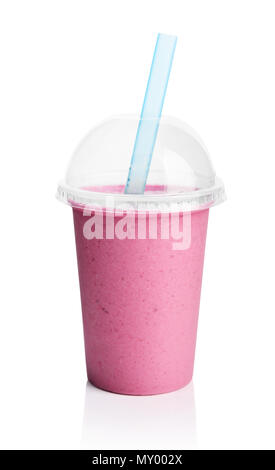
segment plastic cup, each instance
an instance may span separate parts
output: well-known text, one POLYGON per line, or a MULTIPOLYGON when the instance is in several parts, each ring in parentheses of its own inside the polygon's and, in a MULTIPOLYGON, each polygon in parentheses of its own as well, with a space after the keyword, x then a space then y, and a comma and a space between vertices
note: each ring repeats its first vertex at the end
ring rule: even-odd
POLYGON ((118 117, 107 120, 91 131, 78 148, 69 166, 65 181, 60 184, 57 197, 72 206, 73 210, 84 332, 87 372, 89 381, 98 387, 116 393, 136 395, 150 395, 173 391, 185 386, 192 380, 205 246, 209 208, 225 199, 223 184, 216 178, 206 150, 199 138, 185 125, 171 118, 162 118, 145 193, 141 195, 124 194, 124 186, 128 172, 129 158, 138 122, 137 117, 118 117))

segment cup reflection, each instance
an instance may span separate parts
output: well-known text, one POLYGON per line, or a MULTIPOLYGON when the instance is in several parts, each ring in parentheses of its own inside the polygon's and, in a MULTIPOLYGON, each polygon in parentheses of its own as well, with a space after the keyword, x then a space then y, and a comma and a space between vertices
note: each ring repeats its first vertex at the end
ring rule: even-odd
POLYGON ((82 447, 89 449, 170 449, 191 449, 196 448, 196 422, 194 389, 193 382, 184 388, 178 391, 161 395, 147 396, 131 396, 115 394, 99 390, 88 382, 86 386, 84 414, 82 432, 82 447))

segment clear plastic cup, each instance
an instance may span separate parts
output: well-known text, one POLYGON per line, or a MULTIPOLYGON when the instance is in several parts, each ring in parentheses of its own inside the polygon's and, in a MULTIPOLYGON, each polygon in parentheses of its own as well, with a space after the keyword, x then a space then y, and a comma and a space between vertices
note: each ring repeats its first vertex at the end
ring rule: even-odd
POLYGON ((134 116, 118 117, 107 120, 93 129, 76 150, 68 169, 65 180, 58 187, 58 198, 72 206, 74 222, 82 306, 87 372, 89 381, 100 388, 121 394, 148 395, 169 392, 185 386, 191 381, 193 372, 199 306, 209 208, 225 200, 223 184, 216 177, 207 152, 199 137, 188 127, 176 119, 162 117, 145 193, 141 195, 123 194, 129 168, 129 163, 139 119, 134 116))

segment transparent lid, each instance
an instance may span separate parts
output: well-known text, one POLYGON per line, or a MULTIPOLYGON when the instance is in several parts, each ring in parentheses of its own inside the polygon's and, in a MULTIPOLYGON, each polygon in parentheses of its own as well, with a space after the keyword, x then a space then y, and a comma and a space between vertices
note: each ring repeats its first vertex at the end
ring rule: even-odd
POLYGON ((57 195, 58 199, 73 206, 86 205, 94 207, 121 209, 129 208, 140 211, 190 211, 206 209, 221 202, 226 198, 222 182, 216 176, 207 151, 199 136, 185 124, 175 118, 165 117, 161 118, 157 140, 154 150, 145 192, 144 194, 124 194, 124 189, 127 179, 139 118, 135 116, 118 116, 106 120, 93 129, 84 139, 76 150, 71 160, 64 180, 59 185, 57 195))

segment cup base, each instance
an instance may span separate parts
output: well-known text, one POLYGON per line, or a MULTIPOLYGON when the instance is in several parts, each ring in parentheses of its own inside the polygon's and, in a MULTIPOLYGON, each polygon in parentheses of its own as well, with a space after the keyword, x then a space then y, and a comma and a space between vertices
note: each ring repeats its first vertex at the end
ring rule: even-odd
POLYGON ((149 396, 160 395, 177 391, 188 386, 192 380, 192 375, 190 378, 182 383, 180 383, 176 385, 170 387, 153 390, 148 389, 148 390, 137 391, 131 390, 126 390, 122 388, 118 387, 114 388, 110 388, 101 385, 94 380, 88 377, 88 381, 94 386, 97 388, 106 392, 122 395, 135 396, 149 396))

